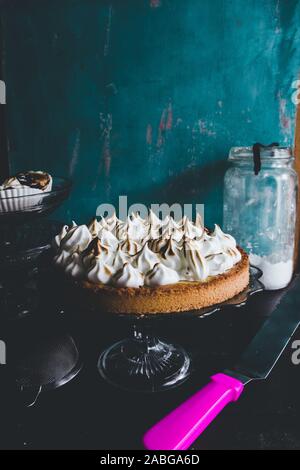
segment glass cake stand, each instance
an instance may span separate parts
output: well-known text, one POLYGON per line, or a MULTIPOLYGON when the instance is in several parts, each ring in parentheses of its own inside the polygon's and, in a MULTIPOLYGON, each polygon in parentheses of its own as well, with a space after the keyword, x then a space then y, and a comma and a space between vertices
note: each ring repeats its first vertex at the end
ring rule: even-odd
POLYGON ((1 267, 6 267, 10 265, 14 265, 18 266, 27 261, 31 261, 43 251, 49 247, 49 242, 55 234, 56 227, 50 230, 49 223, 44 217, 60 206, 65 199, 69 196, 72 184, 70 180, 62 177, 53 177, 53 181, 52 190, 45 193, 24 196, 12 197, 0 197, 0 255, 1 267))
MULTIPOLYGON (((72 185, 71 180, 61 177, 53 177, 52 190, 47 192, 23 196, 7 197, 0 197, 0 224, 18 224, 25 221, 31 220, 39 215, 45 215, 50 213, 60 206, 65 199, 69 196, 72 185)), ((3 193, 1 190, 1 196, 3 193)))
MULTIPOLYGON (((263 274, 258 268, 251 266, 249 286, 242 292, 233 298, 220 304, 205 308, 188 312, 179 312, 167 314, 129 315, 133 322, 132 336, 111 346, 100 355, 98 362, 98 369, 102 377, 112 384, 124 389, 145 391, 152 392, 165 390, 178 385, 185 381, 190 373, 191 360, 189 355, 180 345, 170 344, 152 335, 148 328, 149 324, 148 320, 156 320, 172 318, 194 317, 205 318, 222 309, 230 307, 240 307, 246 304, 248 297, 262 291, 265 286, 258 280, 263 274)), ((128 318, 128 314, 119 315, 128 318)))
POLYGON ((45 216, 57 209, 70 194, 72 184, 69 179, 60 177, 53 177, 52 190, 44 193, 24 196, 0 198, 0 301, 1 319, 6 312, 9 317, 23 317, 25 313, 32 310, 36 296, 32 294, 32 290, 26 287, 32 277, 33 271, 37 269, 37 259, 45 252, 50 249, 53 237, 59 232, 63 224, 49 220, 45 216))

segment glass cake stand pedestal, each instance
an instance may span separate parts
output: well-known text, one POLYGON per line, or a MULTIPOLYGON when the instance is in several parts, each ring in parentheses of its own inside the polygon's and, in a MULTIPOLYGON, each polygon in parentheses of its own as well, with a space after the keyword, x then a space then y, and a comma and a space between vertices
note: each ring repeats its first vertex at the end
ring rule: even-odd
POLYGON ((132 336, 112 345, 101 354, 98 361, 98 370, 102 377, 110 383, 120 388, 124 389, 151 392, 167 390, 182 383, 189 377, 191 369, 191 360, 189 355, 180 345, 172 344, 151 334, 151 325, 153 321, 163 319, 190 317, 204 318, 222 309, 230 307, 240 307, 246 304, 248 297, 263 290, 263 285, 259 280, 262 274, 258 268, 250 266, 250 282, 248 287, 238 295, 228 301, 206 308, 189 312, 177 312, 172 314, 130 315, 133 320, 132 336))
POLYGON ((183 382, 188 378, 190 371, 190 358, 186 351, 179 345, 171 344, 163 340, 151 335, 149 325, 145 325, 144 320, 142 318, 135 320, 132 330, 132 336, 113 345, 103 352, 100 356, 98 362, 98 369, 102 377, 112 384, 125 389, 130 389, 153 392, 170 388, 183 382))

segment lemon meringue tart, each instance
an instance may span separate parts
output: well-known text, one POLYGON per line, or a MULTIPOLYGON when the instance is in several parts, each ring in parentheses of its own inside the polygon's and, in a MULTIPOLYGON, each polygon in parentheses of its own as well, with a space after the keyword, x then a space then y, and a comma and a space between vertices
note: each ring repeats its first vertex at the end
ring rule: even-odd
POLYGON ((147 219, 143 219, 137 214, 132 214, 124 221, 119 220, 115 215, 98 220, 94 219, 87 225, 77 225, 73 222, 70 226, 64 226, 61 232, 54 239, 55 256, 54 263, 64 274, 68 286, 72 288, 74 294, 82 299, 90 309, 114 313, 149 314, 178 312, 195 310, 221 303, 235 296, 245 289, 249 282, 249 256, 238 246, 232 236, 224 233, 217 224, 211 232, 204 227, 199 213, 194 223, 185 216, 179 223, 169 216, 162 221, 151 210, 147 219))

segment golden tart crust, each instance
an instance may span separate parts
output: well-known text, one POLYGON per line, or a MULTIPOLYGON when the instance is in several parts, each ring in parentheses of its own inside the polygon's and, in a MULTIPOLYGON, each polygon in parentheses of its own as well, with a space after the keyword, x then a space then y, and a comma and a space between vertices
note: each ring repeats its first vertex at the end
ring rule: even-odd
POLYGON ((102 284, 95 284, 88 281, 70 281, 75 289, 72 289, 74 297, 80 296, 80 300, 85 302, 86 305, 93 310, 121 314, 149 314, 178 312, 195 310, 223 302, 233 297, 243 291, 249 285, 249 259, 247 254, 240 248, 238 248, 242 256, 241 260, 229 270, 220 275, 209 277, 206 281, 202 282, 197 281, 191 282, 182 281, 175 284, 153 287, 141 287, 137 288, 123 287, 115 287, 102 284))

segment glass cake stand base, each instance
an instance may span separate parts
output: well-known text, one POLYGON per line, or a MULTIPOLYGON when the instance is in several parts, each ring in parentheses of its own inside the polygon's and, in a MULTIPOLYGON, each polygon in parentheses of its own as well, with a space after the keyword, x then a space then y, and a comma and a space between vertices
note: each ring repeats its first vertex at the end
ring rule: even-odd
POLYGON ((188 355, 182 347, 177 345, 171 344, 149 335, 135 325, 132 338, 129 338, 114 344, 102 353, 98 362, 98 369, 102 377, 112 384, 124 389, 151 392, 165 390, 178 385, 187 379, 190 373, 190 359, 188 355))
POLYGON ((226 308, 245 306, 249 297, 262 291, 265 286, 258 280, 263 274, 257 267, 250 266, 250 279, 248 287, 236 296, 219 304, 193 311, 172 313, 135 315, 127 314, 118 314, 119 317, 130 318, 134 326, 130 337, 112 345, 101 354, 98 361, 98 369, 102 377, 112 384, 122 389, 153 392, 165 390, 179 385, 189 377, 191 370, 191 360, 188 354, 181 346, 169 343, 158 338, 150 330, 152 322, 169 321, 178 318, 198 317, 200 319, 208 318, 215 313, 226 308))

